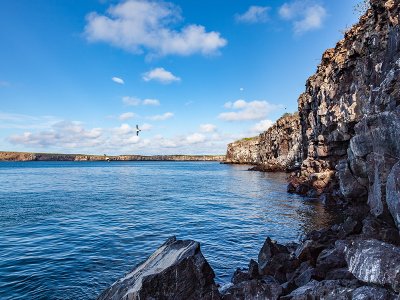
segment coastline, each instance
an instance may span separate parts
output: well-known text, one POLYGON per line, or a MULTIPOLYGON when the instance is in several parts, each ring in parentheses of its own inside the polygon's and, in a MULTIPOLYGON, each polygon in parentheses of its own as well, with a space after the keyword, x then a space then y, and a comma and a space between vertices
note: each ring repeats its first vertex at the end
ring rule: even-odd
POLYGON ((153 155, 149 156, 143 155, 117 155, 113 156, 97 155, 75 154, 42 153, 14 152, 0 151, 0 161, 13 161, 17 162, 28 161, 210 161, 223 162, 225 159, 225 155, 153 155))

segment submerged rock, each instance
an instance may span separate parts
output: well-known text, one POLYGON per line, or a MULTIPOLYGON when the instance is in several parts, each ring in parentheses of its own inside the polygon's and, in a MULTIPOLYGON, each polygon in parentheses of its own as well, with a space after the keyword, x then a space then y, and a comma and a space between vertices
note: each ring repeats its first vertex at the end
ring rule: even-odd
POLYGON ((201 252, 199 243, 191 240, 180 241, 173 237, 169 239, 159 248, 144 262, 140 264, 124 277, 118 280, 102 293, 97 300, 113 299, 112 300, 122 299, 126 300, 139 299, 221 299, 216 285, 214 281, 215 274, 201 252))

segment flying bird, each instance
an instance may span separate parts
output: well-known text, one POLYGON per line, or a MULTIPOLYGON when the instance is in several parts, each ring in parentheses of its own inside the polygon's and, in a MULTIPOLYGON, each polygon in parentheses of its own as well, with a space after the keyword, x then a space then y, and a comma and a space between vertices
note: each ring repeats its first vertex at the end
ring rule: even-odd
POLYGON ((136 133, 138 137, 140 131, 142 130, 140 129, 139 128, 137 124, 136 127, 136 133))

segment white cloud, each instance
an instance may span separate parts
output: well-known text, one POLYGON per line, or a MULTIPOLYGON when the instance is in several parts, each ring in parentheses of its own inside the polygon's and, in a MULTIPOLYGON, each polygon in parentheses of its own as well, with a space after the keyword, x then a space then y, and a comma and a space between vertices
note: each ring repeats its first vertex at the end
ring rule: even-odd
POLYGON ((146 123, 143 124, 138 127, 143 131, 149 131, 154 127, 150 124, 146 123))
POLYGON ((323 6, 319 4, 314 1, 300 0, 295 0, 291 2, 283 4, 279 9, 279 13, 282 18, 293 22, 293 29, 296 34, 301 34, 311 30, 314 30, 322 27, 323 22, 326 18, 327 14, 326 10, 323 6))
POLYGON ((128 112, 121 114, 118 118, 119 120, 124 121, 131 119, 134 119, 132 118, 137 117, 135 116, 137 115, 132 112, 128 112))
POLYGON ((81 122, 76 122, 62 121, 53 125, 50 129, 36 133, 26 132, 20 135, 13 135, 9 137, 9 141, 13 144, 20 144, 32 146, 43 147, 52 146, 56 145, 63 148, 93 147, 101 145, 102 141, 99 139, 102 135, 103 131, 101 128, 85 129, 81 122))
POLYGON ((116 83, 120 84, 124 84, 125 83, 124 80, 118 77, 112 77, 112 81, 114 81, 116 83))
POLYGON ((140 105, 141 101, 141 99, 134 97, 124 96, 122 99, 123 103, 126 105, 131 106, 135 106, 140 105))
POLYGON ((206 133, 211 133, 216 131, 217 127, 215 125, 211 124, 201 124, 200 127, 200 131, 206 133))
POLYGON ((192 144, 196 144, 204 142, 206 140, 206 136, 200 133, 195 133, 186 137, 186 139, 187 143, 192 144))
POLYGON ((277 105, 271 104, 266 101, 262 100, 258 100, 249 102, 240 99, 234 102, 229 102, 225 103, 224 107, 233 110, 237 111, 226 112, 219 114, 218 118, 227 121, 236 121, 257 120, 265 118, 268 114, 280 107, 277 105))
POLYGON ((235 19, 237 22, 244 23, 265 23, 268 19, 268 12, 270 9, 270 7, 262 6, 250 6, 248 10, 244 13, 235 15, 235 19))
POLYGON ((156 99, 144 99, 143 101, 143 105, 152 106, 158 106, 160 105, 160 101, 156 99))
POLYGON ((148 72, 144 73, 142 77, 144 81, 148 82, 149 81, 155 80, 165 84, 168 84, 176 81, 180 81, 181 79, 163 68, 156 68, 148 72))
POLYGON ((266 131, 269 128, 274 124, 274 122, 270 120, 263 120, 253 126, 251 129, 252 132, 259 133, 266 131))
POLYGON ((160 105, 160 101, 157 99, 141 99, 136 97, 124 96, 122 99, 122 100, 125 105, 132 106, 144 105, 147 106, 158 106, 160 105))
POLYGON ((199 53, 205 55, 218 53, 218 50, 226 45, 227 41, 221 37, 220 33, 215 31, 207 32, 204 26, 191 24, 182 27, 178 30, 176 24, 182 20, 181 11, 179 7, 171 3, 158 1, 146 0, 125 0, 119 4, 109 7, 105 15, 103 15, 93 12, 87 15, 87 23, 85 27, 85 34, 88 41, 95 42, 105 42, 130 52, 141 54, 146 50, 151 54, 163 56, 168 55, 190 55, 199 53))
POLYGON ((174 114, 170 112, 167 112, 161 115, 157 115, 149 117, 150 120, 159 121, 163 121, 171 118, 175 115, 174 114))

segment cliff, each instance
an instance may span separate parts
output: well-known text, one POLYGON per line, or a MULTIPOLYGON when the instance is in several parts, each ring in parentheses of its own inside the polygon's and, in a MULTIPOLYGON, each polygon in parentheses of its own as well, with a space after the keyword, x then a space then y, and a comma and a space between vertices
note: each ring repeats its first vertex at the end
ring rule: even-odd
POLYGON ((292 166, 297 162, 301 160, 300 153, 301 140, 300 127, 300 121, 298 113, 292 114, 287 113, 279 119, 266 131, 262 133, 257 137, 237 141, 228 145, 226 157, 226 162, 230 163, 251 164, 256 165, 255 170, 268 171, 284 171, 292 166))
POLYGON ((123 155, 113 156, 95 155, 73 154, 63 154, 41 153, 10 152, 0 152, 0 161, 103 161, 107 160, 114 161, 225 161, 225 155, 156 155, 152 156, 134 155, 123 155))
POLYGON ((259 141, 259 137, 255 137, 251 138, 247 138, 228 144, 225 162, 235 164, 258 164, 258 155, 259 151, 258 149, 259 141))
POLYGON ((300 121, 298 113, 287 114, 276 121, 276 123, 266 131, 260 135, 258 162, 260 169, 266 171, 283 171, 292 166, 301 160, 300 153, 301 138, 300 131, 300 121))
POLYGON ((396 172, 394 165, 400 160, 400 109, 400 36, 399 17, 400 9, 398 0, 380 1, 372 0, 370 10, 361 18, 359 23, 350 29, 334 49, 329 49, 324 53, 316 74, 309 78, 306 85, 306 92, 300 96, 298 103, 302 130, 302 154, 304 158, 301 169, 300 180, 301 184, 296 186, 296 190, 314 196, 325 196, 333 195, 343 197, 348 200, 359 201, 368 201, 374 214, 378 216, 388 212, 388 204, 386 200, 388 176, 392 173, 390 183, 394 186, 393 177, 396 172))

